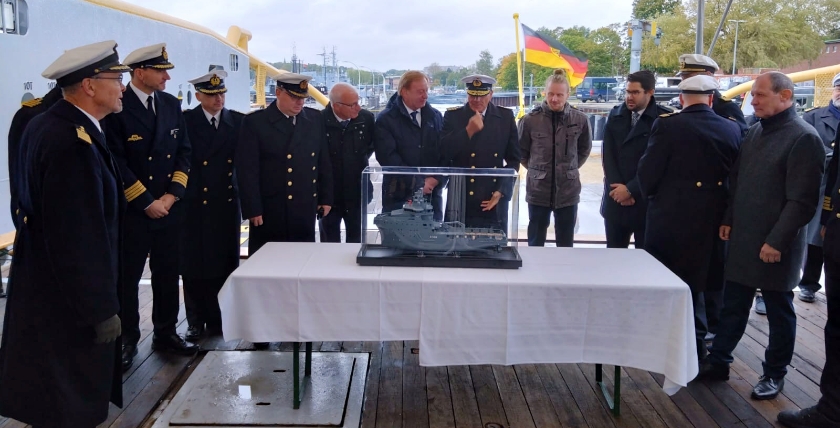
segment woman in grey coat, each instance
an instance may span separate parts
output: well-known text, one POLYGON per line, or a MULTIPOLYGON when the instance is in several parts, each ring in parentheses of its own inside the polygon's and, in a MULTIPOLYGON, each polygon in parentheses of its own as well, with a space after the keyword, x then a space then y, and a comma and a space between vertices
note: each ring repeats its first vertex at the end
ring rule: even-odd
POLYGON ((793 355, 796 326, 796 316, 792 305, 793 289, 798 285, 806 244, 806 226, 816 211, 825 156, 821 140, 815 129, 797 116, 792 100, 793 84, 783 73, 771 72, 758 76, 752 88, 753 106, 761 122, 751 127, 741 147, 741 152, 730 177, 731 190, 729 205, 720 230, 721 239, 730 241, 725 275, 726 283, 721 321, 708 358, 701 368, 699 376, 721 380, 727 379, 733 351, 745 331, 754 292, 760 288, 764 297, 770 329, 770 341, 765 354, 764 373, 751 396, 756 399, 772 399, 782 390, 787 369, 793 355))

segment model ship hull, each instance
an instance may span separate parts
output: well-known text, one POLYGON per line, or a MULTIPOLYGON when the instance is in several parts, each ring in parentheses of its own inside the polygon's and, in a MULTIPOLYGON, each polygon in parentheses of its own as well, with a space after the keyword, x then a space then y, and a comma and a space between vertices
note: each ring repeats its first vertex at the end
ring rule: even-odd
POLYGON ((384 221, 375 222, 380 230, 382 245, 398 249, 428 252, 461 252, 494 249, 498 250, 507 244, 506 236, 501 230, 473 228, 443 228, 434 230, 406 227, 389 229, 384 221))

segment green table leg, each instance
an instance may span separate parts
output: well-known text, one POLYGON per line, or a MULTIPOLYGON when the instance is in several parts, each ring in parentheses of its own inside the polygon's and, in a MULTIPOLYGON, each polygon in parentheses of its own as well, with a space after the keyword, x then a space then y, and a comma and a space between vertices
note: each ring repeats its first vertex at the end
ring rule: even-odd
POLYGON ((302 401, 302 396, 305 390, 305 379, 311 377, 312 343, 310 342, 305 342, 305 349, 304 378, 302 383, 300 376, 300 362, 299 358, 300 348, 300 342, 295 342, 293 345, 293 380, 294 384, 293 389, 293 409, 299 409, 302 401))
POLYGON ((620 390, 621 366, 615 366, 614 383, 614 397, 611 397, 608 389, 606 385, 603 381, 602 370, 602 364, 596 364, 596 382, 601 388, 604 396, 609 407, 615 416, 620 416, 620 390))
POLYGON ((306 346, 305 363, 304 373, 305 377, 310 377, 311 375, 312 350, 312 342, 306 342, 306 346))

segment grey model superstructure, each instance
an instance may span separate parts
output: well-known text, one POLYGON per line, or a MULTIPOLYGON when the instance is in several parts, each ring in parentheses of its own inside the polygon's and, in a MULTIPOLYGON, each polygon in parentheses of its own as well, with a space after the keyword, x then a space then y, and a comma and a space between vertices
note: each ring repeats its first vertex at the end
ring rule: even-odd
POLYGON ((416 191, 412 199, 404 204, 403 208, 380 214, 373 219, 380 232, 383 246, 405 250, 412 250, 426 252, 463 252, 493 249, 500 251, 502 247, 507 246, 507 236, 503 230, 495 228, 474 228, 466 227, 462 222, 439 222, 434 220, 432 204, 426 201, 421 188, 416 191))

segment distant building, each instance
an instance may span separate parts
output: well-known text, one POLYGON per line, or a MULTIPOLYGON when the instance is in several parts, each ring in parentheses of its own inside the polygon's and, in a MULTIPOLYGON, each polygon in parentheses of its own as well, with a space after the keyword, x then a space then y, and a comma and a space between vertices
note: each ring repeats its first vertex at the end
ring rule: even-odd
POLYGON ((813 60, 804 61, 793 66, 785 68, 781 70, 784 73, 790 73, 840 64, 840 39, 839 39, 825 41, 819 57, 813 60))

